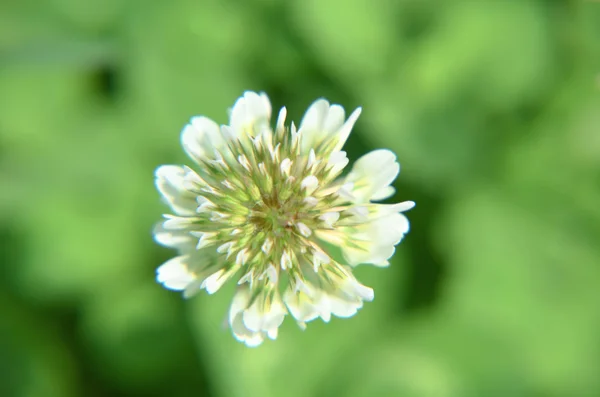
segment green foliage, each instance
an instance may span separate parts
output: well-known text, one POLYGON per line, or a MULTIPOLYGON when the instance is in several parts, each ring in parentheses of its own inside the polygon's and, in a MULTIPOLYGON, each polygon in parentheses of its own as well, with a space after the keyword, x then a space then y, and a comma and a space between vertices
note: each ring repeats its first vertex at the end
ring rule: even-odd
POLYGON ((600 4, 592 1, 420 1, 362 0, 140 1, 8 0, 0 6, 0 396, 311 396, 502 397, 506 396, 591 397, 600 395, 600 118, 600 4), (153 244, 150 230, 164 209, 153 186, 153 171, 158 164, 187 162, 179 144, 179 130, 191 115, 203 114, 225 123, 226 110, 245 89, 266 90, 276 108, 285 105, 296 122, 312 99, 323 96, 346 107, 363 106, 363 114, 347 145, 352 159, 374 148, 389 147, 398 154, 402 167, 395 200, 417 200, 417 207, 408 214, 412 228, 388 269, 359 268, 358 278, 375 289, 376 298, 354 318, 311 323, 305 332, 286 321, 277 340, 252 350, 235 341, 224 325, 232 288, 188 301, 154 283, 154 269, 173 254, 153 244))

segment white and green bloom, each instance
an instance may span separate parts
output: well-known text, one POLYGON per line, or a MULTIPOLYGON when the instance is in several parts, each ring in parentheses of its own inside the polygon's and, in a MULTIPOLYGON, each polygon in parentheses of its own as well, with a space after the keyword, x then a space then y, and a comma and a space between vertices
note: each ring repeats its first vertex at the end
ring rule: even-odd
POLYGON ((281 108, 274 130, 270 125, 271 105, 266 95, 247 91, 233 106, 228 125, 220 126, 204 116, 193 117, 181 134, 182 146, 198 167, 167 165, 156 170, 156 186, 173 212, 154 229, 155 239, 160 244, 177 249, 179 255, 157 268, 157 280, 167 288, 182 291, 187 298, 204 289, 212 295, 226 282, 235 277, 238 286, 230 308, 229 321, 234 337, 250 346, 257 346, 267 337, 274 339, 286 315, 290 314, 303 329, 306 323, 319 317, 327 322, 332 316, 349 317, 374 297, 373 290, 357 281, 351 268, 360 264, 387 266, 396 246, 409 230, 409 222, 402 213, 415 205, 410 201, 394 204, 376 204, 394 194, 392 185, 399 172, 399 164, 390 150, 375 150, 358 159, 346 176, 341 175, 349 160, 342 148, 362 109, 357 109, 346 119, 344 109, 323 99, 317 100, 309 107, 298 128, 285 126, 286 108, 281 108), (334 259, 332 249, 341 252, 342 261, 334 259))

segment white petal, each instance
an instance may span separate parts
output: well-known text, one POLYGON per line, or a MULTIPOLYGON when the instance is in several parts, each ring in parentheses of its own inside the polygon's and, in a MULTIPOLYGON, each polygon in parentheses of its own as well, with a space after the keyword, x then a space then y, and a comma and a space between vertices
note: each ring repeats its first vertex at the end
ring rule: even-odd
POLYGON ((214 243, 215 243, 215 239, 216 233, 212 232, 211 233, 205 232, 198 232, 192 231, 191 234, 196 237, 198 238, 197 244, 196 245, 196 249, 199 250, 208 246, 214 243))
POLYGON ((278 334, 278 328, 274 328, 267 331, 267 335, 270 339, 275 340, 277 338, 278 334))
POLYGON ((276 284, 278 281, 278 273, 274 265, 270 264, 267 268, 265 272, 267 276, 270 280, 271 282, 276 284))
POLYGON ((202 160, 207 160, 213 158, 215 149, 220 149, 223 145, 224 139, 220 128, 215 122, 208 118, 203 116, 196 116, 191 119, 189 124, 184 127, 181 134, 181 142, 184 149, 190 158, 198 163, 202 160))
POLYGON ((353 201, 355 198, 353 194, 354 184, 353 182, 347 182, 340 186, 338 190, 337 191, 337 195, 342 198, 351 201, 353 201))
POLYGON ((244 248, 238 252, 236 256, 236 264, 240 266, 244 265, 248 259, 250 254, 249 250, 245 248, 244 248))
POLYGON ((287 109, 284 107, 282 107, 279 112, 276 124, 276 131, 280 131, 284 130, 285 126, 285 121, 287 113, 287 109))
POLYGON ((284 293, 284 301, 291 315, 298 321, 303 323, 311 321, 318 317, 319 315, 317 308, 310 298, 304 293, 299 291, 295 291, 290 285, 284 293))
POLYGON ((287 312, 282 302, 278 292, 274 292, 271 302, 267 302, 267 298, 266 294, 269 292, 263 290, 255 299, 251 306, 245 310, 242 317, 244 325, 251 331, 256 332, 267 332, 278 328, 282 323, 287 312))
POLYGON ((195 281, 187 285, 183 292, 183 295, 185 299, 190 298, 197 294, 201 289, 201 281, 199 280, 195 280, 195 281))
POLYGON ((264 335, 260 332, 254 332, 250 330, 244 325, 242 317, 244 311, 247 307, 251 296, 250 291, 246 286, 238 288, 235 294, 229 311, 229 322, 235 338, 240 341, 245 343, 248 346, 254 347, 260 345, 264 339, 264 335))
POLYGON ((228 253, 228 257, 231 252, 231 248, 232 248, 234 243, 230 241, 230 242, 225 243, 216 248, 218 253, 223 253, 227 252, 228 253))
POLYGON ((372 221, 348 230, 348 238, 356 244, 350 245, 341 245, 343 256, 350 265, 355 266, 362 263, 371 264, 378 266, 386 266, 389 264, 388 259, 395 253, 395 247, 409 230, 409 223, 407 218, 401 213, 393 213, 378 218, 372 221))
POLYGON ((331 172, 337 174, 350 162, 345 151, 337 151, 332 153, 328 160, 329 165, 332 167, 331 172))
POLYGON ((301 235, 302 235, 305 237, 309 237, 312 233, 311 229, 308 226, 301 222, 297 222, 296 225, 297 228, 301 235))
POLYGON ((281 257, 280 264, 282 270, 291 269, 292 265, 291 257, 287 251, 284 251, 281 257))
POLYGON ((379 200, 387 198, 394 193, 394 189, 390 189, 390 185, 396 178, 400 170, 400 166, 394 153, 385 149, 380 149, 368 153, 357 160, 353 166, 352 170, 345 181, 354 183, 352 194, 358 202, 367 202, 371 200, 379 200))
POLYGON ((392 186, 387 186, 382 188, 376 192, 371 196, 370 200, 375 201, 385 200, 386 199, 392 196, 393 196, 396 191, 394 187, 392 186))
POLYGON ((341 150, 348 138, 356 122, 362 111, 362 108, 358 107, 360 108, 355 109, 348 119, 339 130, 336 135, 337 143, 334 147, 333 151, 337 151, 341 150))
POLYGON ((263 315, 258 309, 255 304, 249 308, 244 311, 242 317, 244 325, 251 331, 256 332, 260 332, 262 329, 263 319, 263 315))
POLYGON ((398 212, 403 212, 411 209, 414 208, 415 204, 415 202, 411 201, 406 201, 392 205, 395 206, 395 211, 398 212))
POLYGON ((345 113, 343 108, 339 105, 330 105, 329 102, 323 99, 319 99, 310 105, 301 122, 298 132, 300 134, 302 142, 301 148, 303 153, 308 153, 310 149, 315 148, 322 144, 329 146, 327 152, 339 151, 343 146, 348 137, 355 122, 360 114, 360 108, 355 110, 345 123, 344 121, 345 113))
POLYGON ((297 291, 295 292, 301 291, 311 297, 314 297, 314 292, 315 290, 309 285, 311 284, 306 283, 297 275, 295 275, 294 282, 294 291, 297 291))
POLYGON ((261 345, 264 340, 264 333, 259 332, 257 333, 253 333, 251 337, 247 338, 244 342, 249 347, 256 347, 260 345, 261 345))
POLYGON ((239 164, 242 165, 242 166, 246 171, 251 172, 252 170, 250 163, 248 159, 245 155, 241 154, 243 155, 239 155, 237 159, 239 164))
POLYGON ((328 296, 329 306, 331 313, 337 317, 346 318, 350 317, 356 314, 358 310, 362 307, 362 301, 356 301, 346 300, 336 296, 328 296))
POLYGON ((172 165, 165 165, 158 168, 155 172, 155 184, 164 199, 176 214, 186 216, 194 215, 196 206, 196 195, 187 190, 184 186, 184 179, 186 172, 183 167, 172 165))
POLYGON ((188 217, 182 217, 167 214, 163 215, 166 219, 163 223, 163 228, 168 230, 172 230, 185 231, 189 230, 193 223, 194 218, 188 217))
POLYGON ((237 289, 232 301, 229 312, 229 319, 231 326, 233 322, 235 316, 245 310, 248 305, 250 297, 250 290, 246 287, 241 287, 237 289))
POLYGON ((309 153, 310 149, 314 148, 328 136, 328 132, 323 129, 329 112, 330 107, 329 102, 324 99, 318 99, 310 105, 301 122, 298 131, 301 138, 301 147, 303 153, 309 153))
POLYGON ((340 217, 340 213, 338 212, 327 212, 325 213, 318 218, 322 220, 323 220, 326 225, 330 227, 333 227, 334 222, 337 222, 340 217))
POLYGON ((260 308, 256 314, 253 308, 257 300, 265 298, 259 296, 255 301, 251 307, 248 307, 252 294, 252 290, 246 286, 241 286, 237 290, 230 308, 229 315, 229 322, 236 339, 243 342, 248 346, 252 347, 260 345, 267 336, 271 339, 276 339, 278 332, 278 327, 280 326, 287 311, 277 296, 268 311, 261 311, 260 308), (252 328, 249 328, 246 321, 252 324, 252 328))
POLYGON ((183 166, 184 171, 183 184, 184 188, 188 190, 193 192, 201 189, 202 188, 207 186, 207 183, 193 170, 187 166, 183 166))
POLYGON ((273 246, 273 240, 267 237, 261 247, 261 251, 268 255, 270 253, 273 246))
POLYGON ((183 290, 190 284, 197 280, 197 276, 189 268, 187 263, 190 259, 190 255, 184 255, 175 257, 164 263, 164 264, 157 268, 156 280, 166 288, 174 290, 183 290))
POLYGON ((209 200, 202 196, 197 196, 196 201, 197 205, 196 212, 199 213, 207 212, 212 211, 216 208, 214 204, 209 200))
POLYGON ((155 226, 153 233, 155 241, 164 246, 175 248, 183 252, 195 250, 196 241, 197 239, 190 235, 189 231, 181 230, 168 230, 164 228, 162 222, 155 226))
POLYGON ((318 317, 320 317, 323 321, 327 323, 331 320, 332 308, 331 301, 326 293, 321 293, 315 301, 315 306, 318 313, 318 317))
POLYGON ((266 317, 263 323, 263 331, 268 332, 275 330, 279 328, 283 322, 287 311, 283 305, 278 303, 278 307, 276 309, 272 309, 272 311, 268 317, 266 317))
POLYGON ((302 331, 306 330, 307 326, 305 322, 301 321, 297 321, 297 324, 302 331))
POLYGON ((350 282, 349 287, 353 294, 357 295, 361 300, 368 301, 372 301, 374 298, 374 293, 373 289, 362 284, 355 279, 350 282))
POLYGON ((308 196, 303 199, 303 203, 307 204, 308 206, 313 207, 317 205, 318 203, 318 199, 314 197, 310 196, 308 196))
POLYGON ((292 162, 289 158, 286 158, 282 160, 280 164, 280 169, 282 174, 288 176, 290 175, 290 173, 292 162))
POLYGON ((369 232, 374 240, 382 244, 391 244, 395 245, 399 243, 403 237, 409 230, 409 223, 407 217, 400 213, 389 214, 387 217, 378 218, 371 223, 369 232))
POLYGON ((230 311, 230 325, 235 338, 243 342, 253 336, 255 333, 247 329, 243 322, 242 317, 242 312, 237 312, 232 316, 233 311, 230 311))
POLYGON ((309 195, 313 193, 316 189, 318 187, 319 181, 315 176, 311 175, 310 175, 306 177, 301 181, 301 188, 305 190, 307 195, 309 195))
POLYGON ((231 110, 230 125, 233 134, 238 137, 247 136, 248 133, 253 134, 259 131, 254 131, 255 127, 259 127, 269 122, 271 114, 271 105, 269 99, 264 93, 258 94, 254 92, 246 91, 243 96, 238 99, 231 110))
POLYGON ((374 297, 372 289, 361 284, 352 274, 349 268, 345 266, 338 266, 337 268, 330 266, 323 267, 324 276, 332 283, 322 293, 317 303, 319 311, 319 315, 324 321, 328 322, 332 314, 338 317, 349 317, 354 315, 363 305, 363 301, 370 301, 374 297))
POLYGON ((246 327, 253 332, 261 332, 264 319, 264 314, 259 306, 259 297, 257 297, 252 305, 245 309, 242 316, 243 322, 246 327))
POLYGON ((201 287, 202 288, 206 289, 207 293, 212 295, 219 290, 222 286, 230 277, 227 277, 225 269, 219 269, 218 271, 209 276, 202 282, 201 287))
POLYGON ((318 99, 309 106, 300 124, 298 131, 301 135, 303 152, 308 153, 311 148, 313 148, 317 137, 323 133, 323 126, 329 110, 329 102, 324 99, 318 99))
POLYGON ((381 267, 385 267, 389 265, 389 258, 391 258, 395 252, 395 247, 392 245, 373 245, 368 248, 368 251, 352 248, 343 249, 343 255, 347 262, 352 266, 356 266, 360 264, 370 264, 381 267))
POLYGON ((313 148, 311 148, 309 152, 309 154, 306 167, 309 169, 316 163, 316 154, 313 148))
POLYGON ((351 212, 357 208, 361 208, 361 212, 365 221, 369 218, 373 219, 372 220, 391 215, 391 214, 404 212, 414 208, 415 204, 412 200, 393 204, 370 204, 367 209, 367 206, 355 207, 346 211, 351 212))
POLYGON ((337 132, 344 123, 345 117, 345 112, 342 106, 335 104, 331 105, 324 121, 323 126, 323 130, 329 132, 337 132))
POLYGON ((363 222, 368 221, 370 213, 368 208, 364 206, 354 206, 345 211, 350 214, 356 219, 363 222))

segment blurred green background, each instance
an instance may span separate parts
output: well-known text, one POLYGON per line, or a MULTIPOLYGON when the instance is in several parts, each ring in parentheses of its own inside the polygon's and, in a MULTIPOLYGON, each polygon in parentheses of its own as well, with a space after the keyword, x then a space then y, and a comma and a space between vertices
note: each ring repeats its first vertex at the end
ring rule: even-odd
POLYGON ((0 397, 215 396, 591 397, 600 395, 600 3, 591 1, 193 0, 0 0, 0 397), (311 101, 322 96, 349 109, 363 105, 363 114, 347 146, 353 160, 373 148, 388 147, 398 153, 402 168, 394 200, 415 200, 418 206, 408 214, 412 228, 387 270, 363 266, 355 273, 377 293, 355 318, 311 323, 303 333, 288 318, 277 340, 252 350, 235 341, 223 324, 231 290, 187 301, 154 283, 154 269, 174 253, 153 243, 151 228, 165 210, 153 186, 153 170, 162 163, 189 163, 179 145, 179 131, 192 115, 203 114, 226 123, 226 110, 246 88, 267 92, 276 108, 286 105, 291 119, 298 121, 311 101))

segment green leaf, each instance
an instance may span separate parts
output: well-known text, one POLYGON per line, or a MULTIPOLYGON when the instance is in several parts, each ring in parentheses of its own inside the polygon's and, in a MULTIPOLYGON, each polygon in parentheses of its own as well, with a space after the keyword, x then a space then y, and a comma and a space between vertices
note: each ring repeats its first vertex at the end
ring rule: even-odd
POLYGON ((511 346, 513 355, 517 353, 525 374, 540 391, 587 396, 599 386, 595 370, 600 364, 594 346, 600 327, 600 316, 595 315, 600 293, 597 287, 600 276, 597 259, 600 255, 599 248, 583 223, 575 221, 581 216, 578 209, 562 205, 560 198, 545 195, 534 187, 523 189, 506 187, 483 189, 457 198, 449 210, 438 237, 451 261, 453 278, 445 297, 445 305, 456 317, 480 326, 485 325, 493 335, 511 346))

